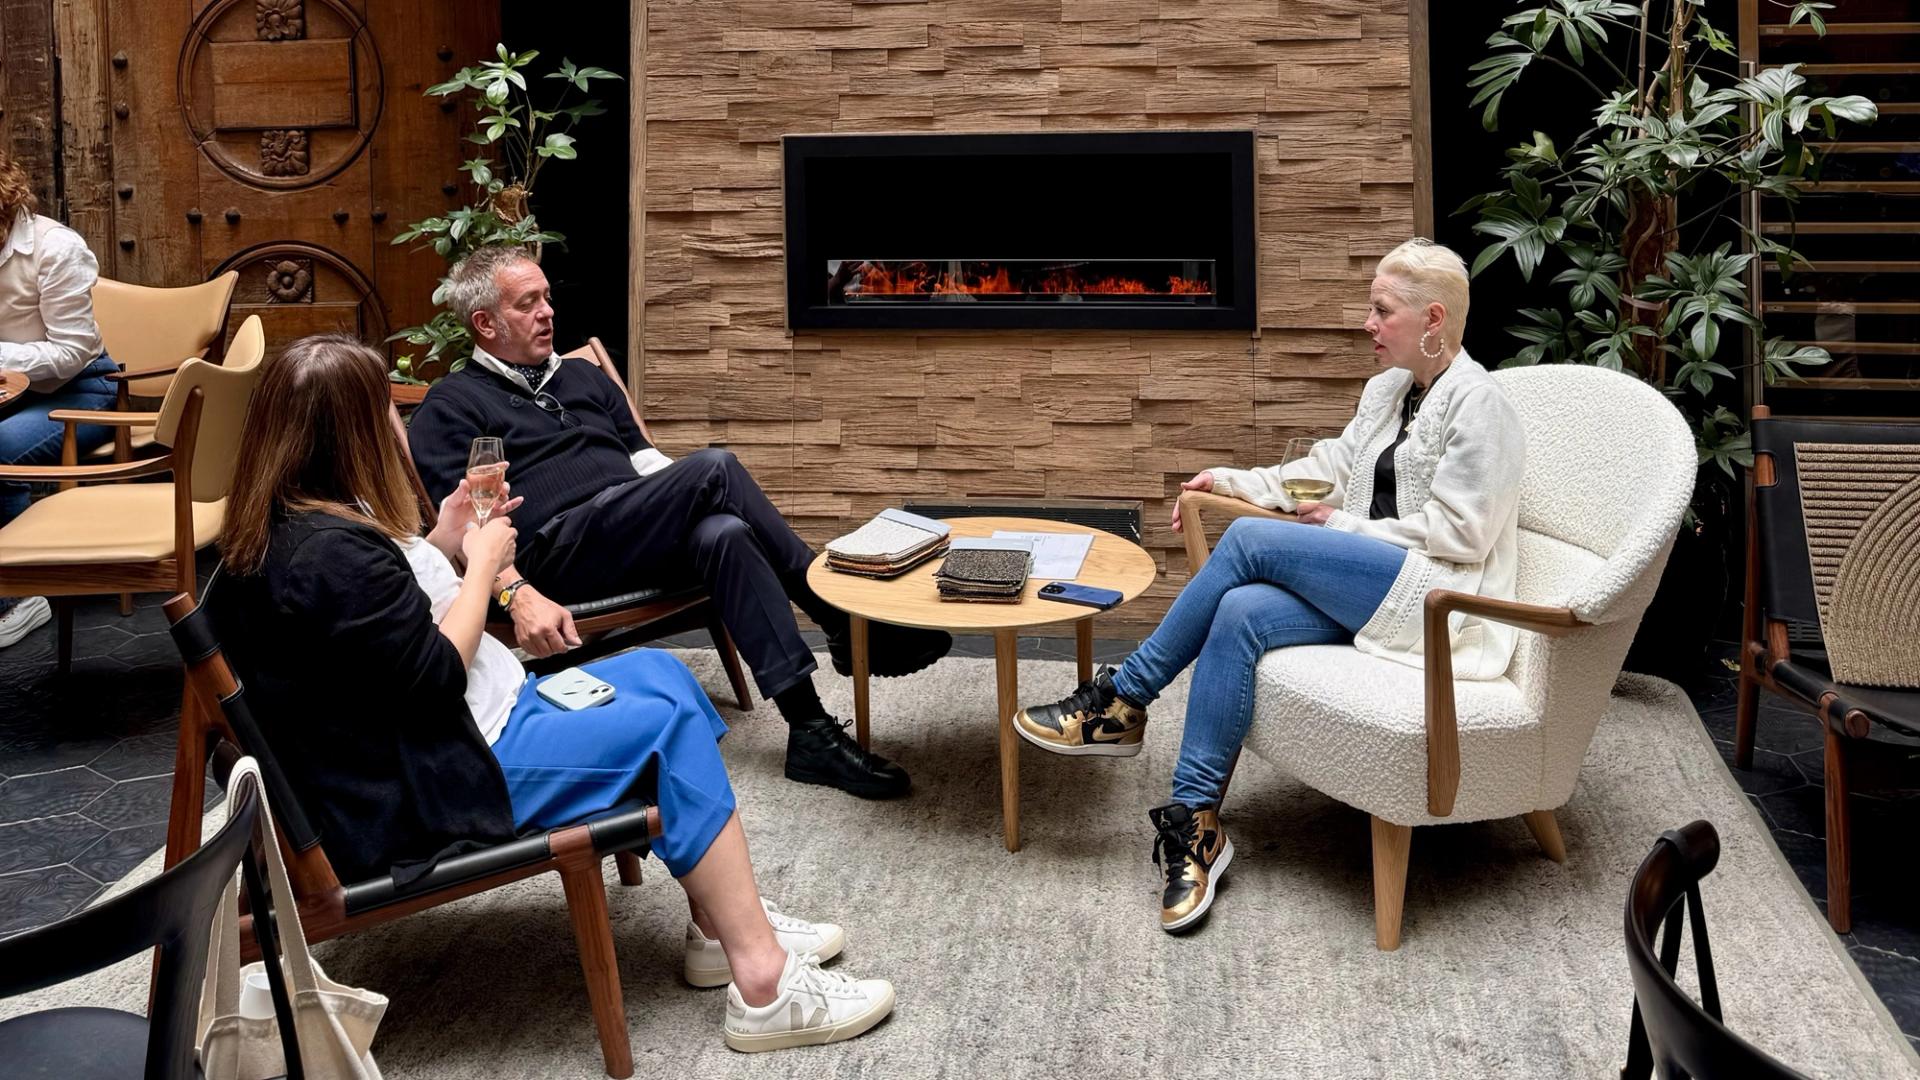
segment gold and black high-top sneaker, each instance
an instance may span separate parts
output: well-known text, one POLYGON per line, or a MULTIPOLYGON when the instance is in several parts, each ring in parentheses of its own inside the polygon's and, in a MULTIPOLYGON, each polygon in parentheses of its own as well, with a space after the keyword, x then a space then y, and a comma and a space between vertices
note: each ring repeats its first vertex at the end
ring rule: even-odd
POLYGON ((1149 810, 1149 816, 1158 834, 1154 855, 1155 864, 1165 869, 1161 916, 1162 929, 1170 933, 1182 930, 1202 919, 1210 909, 1217 887, 1233 858, 1233 846, 1220 823, 1216 808, 1193 809, 1178 802, 1149 810))
POLYGON ((1142 746, 1147 712, 1120 696, 1113 685, 1113 667, 1104 665, 1093 680, 1080 685, 1073 694, 1058 703, 1022 709, 1015 717, 1015 728, 1027 742, 1058 754, 1126 757, 1138 754, 1142 746))

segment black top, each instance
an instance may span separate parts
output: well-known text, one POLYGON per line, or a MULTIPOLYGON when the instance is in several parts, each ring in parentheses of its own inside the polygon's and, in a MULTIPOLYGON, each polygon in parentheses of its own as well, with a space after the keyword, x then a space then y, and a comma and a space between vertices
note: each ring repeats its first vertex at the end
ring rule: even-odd
POLYGON ((304 514, 274 523, 265 564, 256 576, 221 575, 207 600, 223 651, 239 677, 265 740, 318 831, 329 860, 347 885, 388 872, 403 887, 429 870, 439 857, 514 838, 513 820, 504 777, 464 703, 466 673, 459 652, 439 631, 403 552, 378 530, 326 514, 304 514))
POLYGON ((523 539, 538 531, 550 518, 586 502, 611 485, 637 478, 629 455, 648 447, 619 389, 594 364, 563 360, 534 399, 523 388, 473 362, 434 385, 409 421, 409 441, 413 460, 431 498, 437 502, 455 489, 465 474, 472 439, 482 435, 502 437, 513 493, 526 501, 512 516, 523 539))
POLYGON ((1423 400, 1447 370, 1443 369, 1424 389, 1410 381, 1401 402, 1400 429, 1393 442, 1382 453, 1375 463, 1373 494, 1368 517, 1375 520, 1397 518, 1397 477, 1394 456, 1397 449, 1406 439, 1423 400))

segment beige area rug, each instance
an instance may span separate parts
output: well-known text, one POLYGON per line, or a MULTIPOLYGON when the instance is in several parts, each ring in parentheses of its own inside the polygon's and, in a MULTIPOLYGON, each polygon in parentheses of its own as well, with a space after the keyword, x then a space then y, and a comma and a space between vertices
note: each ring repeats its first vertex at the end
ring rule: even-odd
MULTIPOLYGON (((720 1041, 723 991, 692 991, 678 980, 684 896, 655 861, 639 889, 608 883, 638 1077, 813 1077, 1613 1077, 1624 1059, 1631 1002, 1621 917, 1629 876, 1659 831, 1704 816, 1719 828, 1725 851, 1703 894, 1731 1026, 1814 1076, 1907 1077, 1920 1066, 1780 858, 1677 688, 1645 677, 1624 677, 1561 822, 1571 859, 1564 867, 1546 861, 1519 820, 1416 830, 1402 949, 1384 954, 1373 948, 1367 820, 1253 759, 1242 762, 1225 814, 1238 856, 1208 925, 1183 939, 1159 932, 1146 808, 1164 801, 1184 703, 1184 679, 1158 703, 1144 754, 1121 762, 1022 754, 1024 851, 1010 855, 1001 847, 992 661, 952 659, 917 677, 874 684, 875 746, 913 771, 917 791, 902 803, 870 803, 780 778, 785 729, 769 705, 739 717, 725 747, 764 891, 792 911, 849 927, 840 971, 891 978, 900 990, 897 1014, 867 1036, 842 1045, 757 1055, 731 1054, 720 1041)), ((600 1077, 601 1062, 559 884, 551 874, 319 947, 331 974, 393 998, 376 1052, 389 1078, 600 1077)), ((23 1000, 0 1002, 0 1016, 52 1003, 139 1006, 148 969, 136 963, 23 1000)), ((1064 695, 1074 681, 1071 663, 1023 662, 1023 699, 1064 695)), ((683 653, 708 688, 726 686, 712 653, 683 653)), ((829 674, 821 680, 829 706, 850 713, 850 684, 829 674)))

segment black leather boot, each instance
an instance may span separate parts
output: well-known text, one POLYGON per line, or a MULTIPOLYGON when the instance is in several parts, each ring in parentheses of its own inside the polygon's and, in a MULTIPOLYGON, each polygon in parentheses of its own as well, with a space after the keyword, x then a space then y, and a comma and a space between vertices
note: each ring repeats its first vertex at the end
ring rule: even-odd
POLYGON ((831 786, 863 798, 894 798, 906 795, 911 790, 911 781, 904 769, 882 757, 860 747, 846 730, 846 724, 828 716, 790 723, 785 777, 800 782, 831 786))
MULTIPOLYGON (((907 675, 927 667, 947 655, 953 644, 952 636, 946 631, 904 627, 874 621, 869 626, 869 674, 874 677, 893 677, 907 675)), ((853 671, 850 629, 842 633, 828 633, 828 647, 834 669, 841 675, 850 677, 853 671)))

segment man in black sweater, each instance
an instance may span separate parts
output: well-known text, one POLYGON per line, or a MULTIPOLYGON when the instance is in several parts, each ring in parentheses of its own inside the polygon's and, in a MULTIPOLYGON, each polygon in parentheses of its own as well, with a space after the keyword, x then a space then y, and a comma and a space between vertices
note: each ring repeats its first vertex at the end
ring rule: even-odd
MULTIPOLYGON (((785 773, 790 779, 833 786, 867 798, 905 795, 911 783, 900 767, 861 748, 824 709, 811 679, 817 663, 799 633, 789 600, 826 631, 834 665, 843 675, 851 672, 851 636, 847 616, 814 594, 804 577, 814 554, 793 532, 744 467, 727 450, 708 448, 671 463, 646 441, 619 389, 592 364, 562 362, 553 349, 553 312, 547 279, 534 259, 520 247, 488 247, 455 265, 446 285, 449 307, 469 325, 475 345, 473 362, 433 386, 411 419, 411 454, 432 498, 443 499, 464 478, 471 441, 481 435, 502 437, 514 495, 525 500, 513 515, 519 532, 517 561, 495 583, 524 650, 545 657, 580 643, 571 614, 563 606, 651 587, 705 583, 763 695, 773 700, 790 726, 785 773)), ((888 627, 871 636, 870 669, 875 675, 904 675, 945 656, 952 639, 944 632, 888 627)))

